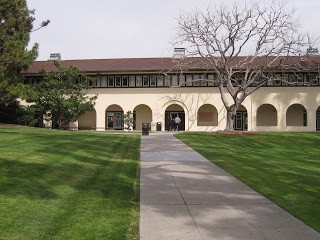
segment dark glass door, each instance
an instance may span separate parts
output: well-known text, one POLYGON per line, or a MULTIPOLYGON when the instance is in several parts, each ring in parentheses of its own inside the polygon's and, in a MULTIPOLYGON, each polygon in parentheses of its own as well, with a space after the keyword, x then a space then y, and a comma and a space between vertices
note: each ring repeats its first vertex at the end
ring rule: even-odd
POLYGON ((236 114, 234 124, 234 129, 237 130, 244 131, 248 130, 248 121, 247 112, 245 111, 237 111, 236 114))
POLYGON ((174 119, 178 114, 181 121, 180 126, 180 130, 183 131, 185 130, 185 113, 180 111, 166 111, 165 114, 165 130, 168 130, 169 128, 169 124, 170 114, 173 118, 174 119))
POLYGON ((107 129, 112 129, 119 130, 123 129, 123 112, 120 112, 117 111, 113 112, 107 112, 107 129))

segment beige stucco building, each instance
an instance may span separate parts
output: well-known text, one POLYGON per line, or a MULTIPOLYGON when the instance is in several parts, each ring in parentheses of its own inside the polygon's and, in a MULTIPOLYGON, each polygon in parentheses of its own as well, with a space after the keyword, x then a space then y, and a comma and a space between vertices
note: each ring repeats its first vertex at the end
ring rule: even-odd
MULTIPOLYGON (((124 129, 123 114, 131 110, 134 114, 134 129, 140 130, 143 123, 149 123, 152 130, 159 130, 160 124, 162 132, 168 128, 168 120, 170 115, 174 116, 179 115, 182 121, 181 128, 188 131, 214 131, 223 130, 226 125, 226 112, 220 97, 219 91, 212 81, 206 81, 214 78, 214 74, 206 69, 195 68, 182 70, 175 67, 176 63, 169 58, 146 58, 142 59, 121 59, 77 60, 61 61, 64 66, 75 65, 94 79, 90 84, 92 88, 88 94, 98 95, 94 110, 86 113, 77 120, 72 126, 77 129, 94 129, 100 131, 112 129, 124 129), (201 78, 201 81, 193 81, 201 78)), ((313 131, 320 130, 320 102, 319 67, 300 73, 300 79, 292 84, 285 84, 275 80, 257 90, 245 100, 237 113, 235 121, 235 129, 253 131, 313 131)), ((37 81, 41 69, 56 71, 53 63, 49 61, 41 61, 33 64, 25 74, 27 82, 37 81)), ((280 73, 290 79, 297 75, 296 73, 280 73)), ((316 66, 320 66, 320 57, 313 57, 316 66)))

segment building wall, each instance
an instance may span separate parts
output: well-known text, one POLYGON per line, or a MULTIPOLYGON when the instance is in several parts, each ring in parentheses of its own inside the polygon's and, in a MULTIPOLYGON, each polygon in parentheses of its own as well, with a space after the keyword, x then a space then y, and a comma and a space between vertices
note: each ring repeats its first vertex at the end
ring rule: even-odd
POLYGON ((218 114, 217 110, 213 105, 209 104, 204 104, 206 105, 202 105, 198 110, 197 117, 197 125, 200 126, 218 126, 218 114))
POLYGON ((91 130, 92 129, 96 129, 96 113, 93 109, 93 111, 88 111, 83 114, 78 120, 78 128, 81 129, 91 130))
MULTIPOLYGON (((251 130, 256 131, 316 131, 316 111, 320 104, 320 87, 266 87, 258 90, 252 95, 250 100, 252 109, 252 114, 250 117, 251 126, 251 130), (257 116, 257 110, 259 106, 266 103, 270 104, 274 106, 277 112, 277 126, 266 127, 264 126, 257 126, 256 122, 257 116), (307 115, 307 126, 291 126, 287 126, 287 110, 290 106, 296 104, 300 104, 306 109, 307 115)), ((295 125, 302 125, 302 117, 303 111, 300 115, 289 114, 290 119, 294 117, 297 118, 289 120, 289 122, 295 122, 295 125)))
POLYGON ((277 118, 278 114, 277 110, 276 109, 273 105, 269 104, 264 104, 260 106, 259 106, 257 110, 257 126, 277 126, 278 124, 277 118))
MULTIPOLYGON (((105 123, 106 109, 113 105, 117 105, 121 107, 124 112, 137 110, 141 113, 137 117, 137 130, 143 121, 152 121, 150 125, 154 126, 158 122, 162 122, 162 131, 165 127, 165 111, 169 109, 174 104, 178 105, 185 111, 185 127, 187 131, 213 131, 224 130, 226 123, 226 113, 217 88, 209 87, 180 87, 173 87, 169 88, 97 88, 90 90, 92 94, 98 94, 95 107, 96 113, 96 126, 97 130, 105 130, 105 123), (210 124, 203 126, 205 124, 198 124, 198 109, 205 104, 209 104, 215 107, 218 115, 216 120, 217 124, 210 124), (143 107, 139 106, 143 103, 143 107)), ((242 104, 247 111, 248 115, 248 131, 315 131, 316 127, 316 111, 320 104, 320 87, 265 87, 259 89, 246 99, 242 104), (264 104, 270 104, 276 109, 277 115, 277 123, 272 126, 257 126, 257 109, 264 104), (287 109, 294 104, 300 104, 305 107, 307 114, 307 126, 302 126, 301 121, 301 114, 289 116, 297 119, 291 121, 296 121, 298 126, 286 126, 286 115, 287 109)), ((262 118, 266 118, 265 124, 270 125, 271 119, 268 120, 268 112, 262 112, 262 118)), ((229 99, 230 104, 232 99, 229 99)))
POLYGON ((145 105, 146 104, 142 104, 137 106, 132 110, 136 112, 136 130, 141 130, 142 128, 142 123, 149 123, 151 127, 152 119, 152 111, 149 106, 145 105))

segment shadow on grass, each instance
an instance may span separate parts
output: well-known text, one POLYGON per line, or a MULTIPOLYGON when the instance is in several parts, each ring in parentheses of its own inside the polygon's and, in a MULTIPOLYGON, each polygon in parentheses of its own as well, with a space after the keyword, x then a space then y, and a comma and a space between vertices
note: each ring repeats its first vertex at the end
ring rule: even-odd
POLYGON ((1 129, 3 136, 7 135, 12 141, 4 141, 0 144, 0 148, 8 154, 0 154, 0 195, 14 196, 19 195, 25 196, 30 198, 53 199, 59 197, 59 191, 63 186, 67 186, 77 191, 90 191, 90 194, 103 196, 105 198, 114 198, 123 201, 132 200, 132 196, 135 196, 134 200, 138 199, 135 193, 135 185, 138 177, 139 155, 139 137, 131 135, 129 136, 117 135, 101 135, 89 133, 80 133, 60 131, 55 131, 28 129, 11 128, 7 130, 1 129))
POLYGON ((19 127, 0 127, 0 209, 2 220, 0 224, 1 239, 115 239, 138 239, 139 169, 139 154, 140 136, 132 134, 128 135, 121 134, 113 135, 88 132, 84 133, 19 127))
MULTIPOLYGON (((134 175, 132 179, 124 180, 122 176, 116 173, 111 173, 102 167, 98 168, 93 168, 76 165, 66 165, 54 166, 45 164, 33 163, 25 163, 18 161, 1 159, 0 162, 1 175, 0 180, 2 178, 0 191, 0 195, 13 196, 19 195, 30 198, 49 199, 54 199, 59 197, 59 188, 67 185, 77 191, 86 191, 91 192, 91 194, 102 196, 110 199, 114 198, 123 201, 127 201, 131 199, 134 194, 134 175)), ((117 168, 128 168, 128 163, 117 163, 117 168)), ((129 163, 135 169, 135 163, 129 163)), ((132 172, 137 171, 132 169, 132 172)))

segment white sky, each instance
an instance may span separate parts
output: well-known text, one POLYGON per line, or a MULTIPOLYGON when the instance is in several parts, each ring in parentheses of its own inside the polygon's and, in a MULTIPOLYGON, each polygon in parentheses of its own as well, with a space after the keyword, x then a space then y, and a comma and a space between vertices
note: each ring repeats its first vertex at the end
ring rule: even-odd
MULTIPOLYGON (((136 58, 149 57, 168 57, 172 56, 173 50, 171 43, 177 26, 177 22, 180 12, 191 11, 195 9, 202 9, 211 4, 218 1, 208 0, 89 0, 27 0, 29 9, 36 9, 36 16, 35 26, 39 25, 43 20, 50 19, 51 23, 47 27, 35 32, 31 34, 31 44, 36 42, 40 45, 38 60, 48 60, 50 53, 60 52, 63 60, 72 59, 127 58, 138 57, 136 58)), ((320 0, 287 0, 288 6, 293 7, 297 10, 297 14, 300 18, 304 31, 308 32, 312 35, 320 36, 320 0)), ((225 0, 224 3, 236 1, 244 2, 240 0, 225 0)))

